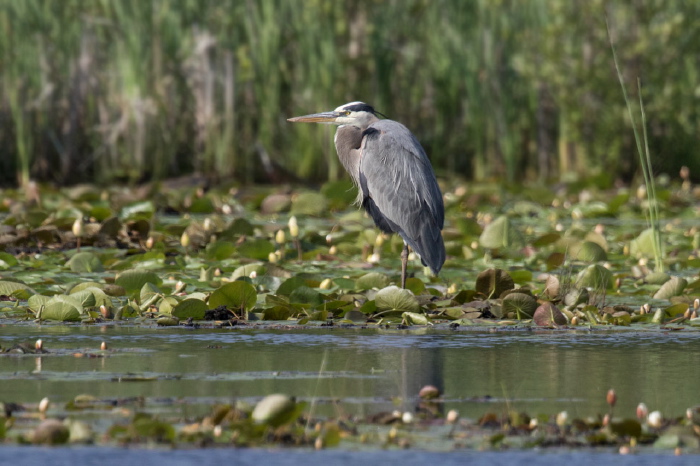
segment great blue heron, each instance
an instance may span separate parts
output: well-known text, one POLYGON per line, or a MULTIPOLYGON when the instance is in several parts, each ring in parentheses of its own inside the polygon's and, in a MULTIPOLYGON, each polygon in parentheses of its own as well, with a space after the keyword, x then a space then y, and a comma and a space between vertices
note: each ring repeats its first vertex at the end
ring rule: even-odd
POLYGON ((429 266, 433 273, 438 274, 445 260, 445 250, 441 233, 444 223, 444 208, 442 196, 429 160, 418 140, 403 124, 387 119, 379 119, 371 106, 362 102, 350 102, 331 111, 290 118, 289 122, 313 122, 339 125, 335 135, 335 144, 340 161, 351 176, 358 189, 357 201, 370 215, 379 229, 387 233, 398 233, 403 239, 401 285, 405 288, 408 253, 409 246, 420 255, 423 264, 429 266))

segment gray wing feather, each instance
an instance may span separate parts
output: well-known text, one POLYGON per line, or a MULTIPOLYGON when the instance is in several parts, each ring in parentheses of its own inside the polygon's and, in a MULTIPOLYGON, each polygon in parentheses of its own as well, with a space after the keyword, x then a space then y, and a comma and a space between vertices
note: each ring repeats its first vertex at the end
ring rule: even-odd
POLYGON ((429 160, 419 142, 405 126, 392 120, 381 120, 368 127, 361 149, 360 173, 362 178, 361 188, 363 199, 370 198, 384 217, 397 227, 396 231, 401 235, 408 245, 414 249, 434 272, 438 273, 445 259, 445 253, 441 233, 444 223, 444 209, 442 196, 429 160))

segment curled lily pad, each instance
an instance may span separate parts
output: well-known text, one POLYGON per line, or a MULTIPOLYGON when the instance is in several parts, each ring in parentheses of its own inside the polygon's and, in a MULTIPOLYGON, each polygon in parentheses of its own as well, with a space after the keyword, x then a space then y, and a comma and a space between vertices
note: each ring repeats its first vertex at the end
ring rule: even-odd
POLYGON ((235 281, 227 284, 220 287, 213 292, 210 297, 208 303, 210 309, 214 309, 219 306, 224 306, 231 309, 244 311, 248 311, 252 310, 256 303, 257 297, 257 293, 254 287, 250 284, 243 281, 235 281))
POLYGON ((234 281, 241 277, 249 277, 253 274, 260 276, 265 274, 267 270, 265 266, 259 262, 255 264, 248 264, 241 266, 234 270, 234 271, 230 280, 234 281))
POLYGON ((418 313, 414 312, 402 312, 402 323, 409 325, 430 325, 431 323, 427 317, 423 314, 418 313))
POLYGON ((117 275, 115 280, 115 284, 122 287, 129 292, 137 291, 141 290, 146 283, 150 283, 156 285, 160 285, 162 281, 155 272, 146 270, 132 269, 121 272, 117 275))
POLYGON ((180 319, 184 319, 191 318, 195 320, 200 320, 204 319, 205 313, 209 309, 206 303, 199 299, 190 298, 184 300, 175 306, 172 310, 172 315, 180 319))
POLYGON ((518 319, 523 319, 532 318, 537 308, 537 300, 529 294, 517 292, 512 292, 502 299, 502 309, 504 314, 511 313, 515 313, 518 319))
POLYGON ((654 232, 652 228, 649 228, 645 230, 636 238, 630 243, 630 254, 635 257, 654 257, 655 243, 654 232))
POLYGON ((503 292, 514 288, 514 282, 510 275, 506 271, 499 269, 489 269, 480 273, 477 277, 475 287, 476 291, 483 294, 488 297, 496 296, 495 297, 500 296, 503 292))
POLYGON ((62 422, 56 419, 47 419, 40 423, 32 433, 32 442, 36 444, 53 445, 58 445, 67 443, 70 436, 70 432, 67 426, 62 422))
POLYGON ((571 255, 578 260, 586 262, 598 262, 607 260, 607 252, 598 244, 591 241, 584 241, 572 247, 571 255))
POLYGON ((486 226, 479 238, 479 242, 482 247, 492 249, 517 247, 523 244, 522 238, 519 232, 512 224, 510 220, 507 216, 500 216, 491 223, 486 226))
POLYGON ((296 215, 309 215, 314 216, 321 215, 327 208, 327 201, 324 195, 317 192, 303 192, 294 197, 292 200, 291 214, 296 215))
POLYGON ((671 277, 668 281, 664 283, 661 287, 654 295, 654 299, 668 299, 674 296, 677 296, 682 294, 688 283, 686 279, 679 277, 671 277))
POLYGON ((549 327, 557 325, 567 325, 567 319, 558 308, 558 307, 551 303, 544 303, 537 308, 533 316, 533 319, 536 325, 541 326, 549 327))
POLYGON ((294 398, 283 394, 273 394, 267 396, 257 403, 251 415, 252 420, 256 423, 268 425, 274 427, 278 427, 292 422, 296 416, 297 412, 297 405, 294 398))
POLYGON ((377 272, 371 272, 362 276, 356 280, 355 287, 360 290, 381 289, 386 287, 389 285, 390 281, 389 277, 381 273, 377 272))
POLYGON ((606 268, 598 264, 592 264, 581 271, 578 276, 577 284, 581 287, 586 287, 598 290, 606 289, 612 285, 612 273, 606 268))
POLYGON ((382 311, 391 310, 395 311, 412 312, 416 313, 420 311, 420 306, 418 301, 411 291, 392 285, 384 288, 378 291, 375 296, 375 303, 378 311, 382 311))
POLYGON ((70 296, 58 295, 47 301, 41 314, 41 319, 61 321, 79 321, 83 312, 83 307, 80 301, 70 296))

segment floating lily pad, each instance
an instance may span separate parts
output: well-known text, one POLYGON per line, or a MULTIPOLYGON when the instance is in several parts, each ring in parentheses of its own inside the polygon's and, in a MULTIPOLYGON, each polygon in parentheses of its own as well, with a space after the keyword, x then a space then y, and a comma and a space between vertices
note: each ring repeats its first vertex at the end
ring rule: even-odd
POLYGON ((156 273, 152 271, 135 269, 131 269, 120 273, 116 277, 115 284, 122 287, 127 291, 131 292, 140 290, 147 282, 155 285, 159 285, 163 282, 156 273))
POLYGON ((653 295, 654 299, 668 299, 674 296, 677 296, 682 294, 688 283, 684 278, 677 277, 673 276, 661 286, 661 288, 653 295))
POLYGON ((477 277, 475 287, 476 291, 488 297, 499 297, 503 292, 514 288, 514 282, 510 275, 506 271, 499 269, 489 269, 480 273, 477 277))
POLYGON ((500 216, 485 227, 478 241, 482 247, 492 249, 520 247, 523 243, 522 237, 507 216, 500 216))
POLYGON ((517 292, 513 292, 504 297, 502 303, 503 314, 514 313, 518 319, 525 319, 532 318, 537 308, 537 302, 535 298, 528 294, 517 292))
POLYGON ((200 320, 204 319, 205 314, 209 307, 203 300, 190 298, 184 300, 175 306, 172 310, 172 315, 181 319, 191 318, 195 320, 200 320))
POLYGON ((608 289, 612 284, 612 273, 606 268, 598 264, 592 264, 581 271, 578 276, 577 284, 581 287, 586 287, 598 290, 608 289))
POLYGON ((256 303, 257 297, 257 293, 254 287, 248 283, 241 281, 236 281, 226 284, 220 287, 213 292, 210 297, 208 303, 210 309, 214 309, 219 306, 224 306, 233 310, 248 311, 252 310, 256 303))
POLYGON ((384 288, 378 291, 375 296, 375 303, 378 311, 382 311, 391 310, 395 311, 412 312, 416 313, 420 311, 420 306, 416 298, 410 290, 402 289, 392 285, 384 288))
POLYGON ((73 272, 80 273, 84 273, 101 272, 105 270, 99 258, 94 254, 90 252, 81 252, 74 254, 66 264, 73 272))
POLYGON ((381 273, 377 272, 370 272, 358 278, 355 283, 355 287, 359 290, 381 289, 386 287, 389 285, 390 281, 389 277, 381 273))

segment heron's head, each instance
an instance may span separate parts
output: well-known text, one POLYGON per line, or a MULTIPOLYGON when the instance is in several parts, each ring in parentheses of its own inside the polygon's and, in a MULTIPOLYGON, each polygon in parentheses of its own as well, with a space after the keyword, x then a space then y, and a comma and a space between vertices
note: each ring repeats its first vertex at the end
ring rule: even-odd
POLYGON ((308 122, 329 124, 342 125, 352 125, 361 128, 366 128, 368 125, 377 120, 376 111, 369 105, 362 102, 352 102, 343 105, 332 111, 324 112, 296 117, 287 119, 291 122, 308 122))

